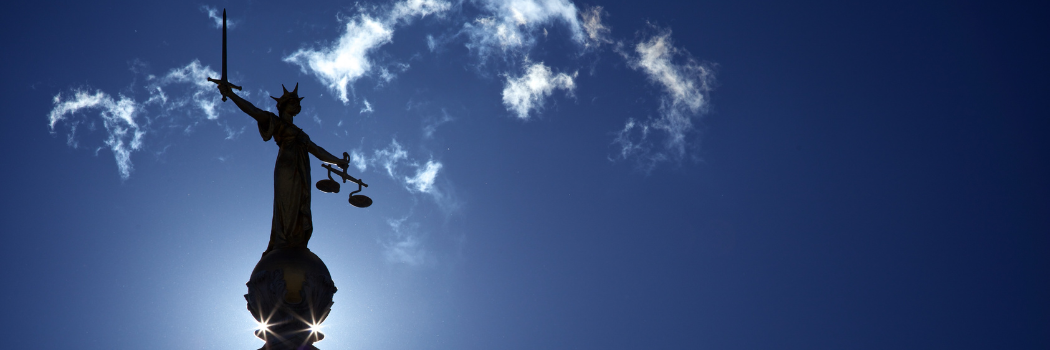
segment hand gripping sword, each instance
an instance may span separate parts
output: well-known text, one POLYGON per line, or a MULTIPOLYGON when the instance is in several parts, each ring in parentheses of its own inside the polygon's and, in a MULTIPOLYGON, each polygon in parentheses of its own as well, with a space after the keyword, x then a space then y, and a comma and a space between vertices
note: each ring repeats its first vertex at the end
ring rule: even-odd
MULTIPOLYGON (((227 79, 227 61, 226 28, 226 12, 224 8, 223 13, 222 42, 222 55, 221 78, 217 80, 209 77, 206 79, 219 85, 225 85, 237 90, 242 90, 241 86, 232 85, 227 79)), ((223 94, 222 101, 226 102, 227 97, 223 94)))

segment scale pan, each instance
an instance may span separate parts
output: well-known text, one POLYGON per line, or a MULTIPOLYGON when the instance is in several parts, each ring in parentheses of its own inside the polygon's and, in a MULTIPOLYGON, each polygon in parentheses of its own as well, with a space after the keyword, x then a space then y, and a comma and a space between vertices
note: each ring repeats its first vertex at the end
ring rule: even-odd
POLYGON ((351 195, 348 200, 350 204, 356 207, 363 208, 369 207, 372 203, 372 199, 366 196, 362 195, 351 195))
POLYGON ((316 184, 316 188, 322 192, 331 193, 338 193, 340 189, 339 183, 333 180, 329 179, 325 179, 323 180, 319 180, 316 184))

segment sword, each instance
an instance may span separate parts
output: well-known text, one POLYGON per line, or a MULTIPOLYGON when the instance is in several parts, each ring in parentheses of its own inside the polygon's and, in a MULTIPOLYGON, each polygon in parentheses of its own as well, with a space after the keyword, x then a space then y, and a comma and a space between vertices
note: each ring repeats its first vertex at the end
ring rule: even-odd
MULTIPOLYGON (((227 79, 227 48, 226 41, 227 43, 226 30, 226 12, 224 8, 223 13, 222 42, 222 55, 221 78, 217 80, 209 77, 206 79, 219 85, 226 85, 237 90, 241 90, 243 89, 239 86, 231 84, 227 79)), ((223 94, 222 101, 226 102, 227 97, 223 94)))

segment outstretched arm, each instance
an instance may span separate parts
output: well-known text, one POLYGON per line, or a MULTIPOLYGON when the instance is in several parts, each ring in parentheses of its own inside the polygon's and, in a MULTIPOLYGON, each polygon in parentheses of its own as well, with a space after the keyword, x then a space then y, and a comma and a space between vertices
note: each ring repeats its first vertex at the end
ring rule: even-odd
POLYGON ((235 94, 229 86, 224 84, 219 84, 218 87, 220 93, 229 98, 244 112, 255 119, 260 123, 268 122, 270 113, 266 111, 259 109, 249 102, 235 94))
POLYGON ((348 168, 349 162, 348 156, 341 159, 336 157, 323 148, 310 141, 308 144, 308 151, 321 161, 333 164, 335 164, 344 170, 348 168))

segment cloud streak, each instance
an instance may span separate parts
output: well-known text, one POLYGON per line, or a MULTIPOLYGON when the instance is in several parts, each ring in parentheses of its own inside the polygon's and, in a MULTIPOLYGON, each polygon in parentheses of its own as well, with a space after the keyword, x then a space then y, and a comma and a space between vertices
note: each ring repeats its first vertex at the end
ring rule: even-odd
MULTIPOLYGON (((64 97, 60 94, 55 96, 53 100, 55 106, 49 114, 49 125, 51 133, 55 134, 55 128, 57 124, 69 118, 76 118, 79 112, 97 111, 100 119, 107 133, 104 143, 113 153, 122 179, 128 179, 134 167, 130 159, 131 153, 142 148, 142 142, 146 132, 136 119, 136 115, 139 110, 138 104, 122 94, 117 100, 100 91, 90 92, 82 90, 75 90, 71 96, 64 97)), ((89 121, 83 120, 70 120, 70 130, 67 137, 67 145, 77 148, 76 131, 78 126, 89 121)))
POLYGON ((595 6, 581 12, 582 25, 588 37, 588 46, 597 46, 606 43, 612 43, 610 37, 611 33, 611 29, 606 26, 601 22, 604 13, 602 6, 595 6))
MULTIPOLYGON (((452 214, 458 206, 448 181, 438 181, 444 170, 444 164, 431 158, 422 163, 408 153, 403 145, 395 139, 391 139, 390 143, 381 148, 370 151, 356 149, 349 152, 351 163, 358 171, 363 172, 371 168, 375 172, 384 174, 402 186, 413 197, 420 196, 432 198, 437 206, 446 216, 452 214)), ((378 242, 382 247, 384 257, 387 262, 414 267, 435 265, 435 255, 440 255, 440 248, 427 247, 426 243, 435 243, 430 235, 434 227, 422 230, 419 221, 410 219, 417 200, 412 200, 413 205, 405 216, 386 220, 391 229, 388 236, 381 236, 378 242)))
POLYGON ((367 162, 374 165, 377 164, 386 170, 387 175, 393 178, 396 177, 395 172, 400 163, 408 159, 407 153, 398 142, 394 139, 388 147, 376 150, 373 157, 367 162))
POLYGON ((399 183, 410 193, 427 195, 436 201, 442 209, 448 212, 456 208, 455 201, 446 189, 444 191, 438 184, 439 175, 443 173, 444 166, 441 162, 430 158, 423 162, 411 156, 395 138, 388 145, 382 148, 369 152, 358 149, 350 151, 351 164, 361 172, 373 168, 399 183))
POLYGON ((664 30, 636 44, 632 53, 619 50, 633 69, 643 72, 651 83, 660 87, 662 91, 658 118, 641 121, 631 118, 617 135, 614 142, 621 149, 617 158, 627 159, 636 156, 650 169, 657 163, 667 160, 681 160, 685 154, 688 144, 687 137, 694 129, 693 123, 705 113, 709 106, 709 93, 714 89, 715 75, 712 65, 696 61, 685 51, 674 47, 670 30, 664 30), (663 140, 657 145, 653 145, 654 131, 662 134, 663 140))
MULTIPOLYGON (((208 6, 201 6, 200 10, 208 15, 208 16, 214 23, 215 28, 222 28, 222 22, 223 20, 221 11, 215 8, 208 6)), ((232 20, 227 18, 227 28, 230 29, 234 28, 237 24, 232 20)))
POLYGON ((410 266, 418 266, 422 265, 429 260, 428 255, 422 242, 424 238, 419 229, 419 224, 415 222, 407 222, 408 216, 398 219, 388 219, 387 222, 392 231, 392 237, 383 243, 384 255, 387 261, 391 263, 398 263, 410 266))
MULTIPOLYGON (((216 72, 194 60, 185 66, 173 69, 162 76, 147 75, 143 90, 147 96, 137 99, 134 95, 135 88, 130 89, 127 95, 123 93, 114 96, 105 92, 88 88, 74 89, 67 93, 60 93, 53 97, 53 107, 48 115, 50 132, 54 135, 64 132, 69 146, 78 149, 83 142, 91 142, 89 138, 93 131, 99 130, 98 123, 105 135, 96 149, 108 148, 114 155, 120 176, 125 180, 129 178, 134 169, 132 154, 143 149, 148 135, 155 135, 171 128, 187 133, 201 120, 217 120, 219 115, 217 110, 219 97, 205 78, 209 76, 218 76, 216 72)), ((229 138, 238 133, 225 125, 229 138)))
POLYGON ((563 25, 568 29, 572 40, 582 45, 586 43, 583 27, 578 16, 578 9, 572 2, 565 0, 483 0, 477 2, 483 14, 471 22, 465 23, 461 32, 470 39, 466 47, 485 61, 497 54, 501 56, 517 53, 528 49, 535 45, 537 36, 540 32, 547 33, 544 27, 558 23, 563 25))
POLYGON ((375 112, 371 105, 366 98, 363 102, 364 106, 360 111, 359 114, 371 113, 375 112))

